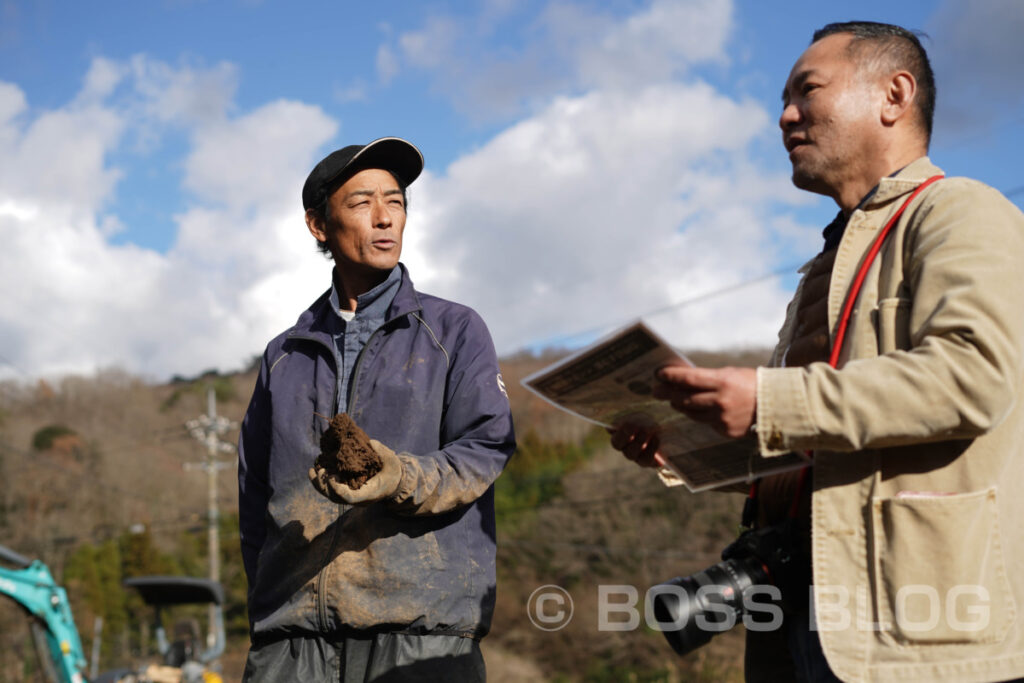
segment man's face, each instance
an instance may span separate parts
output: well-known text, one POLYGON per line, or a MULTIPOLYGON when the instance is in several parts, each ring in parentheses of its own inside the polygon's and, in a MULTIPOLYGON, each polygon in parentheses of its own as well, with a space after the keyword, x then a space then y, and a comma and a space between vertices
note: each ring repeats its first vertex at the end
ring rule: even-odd
POLYGON ((401 253, 402 239, 406 218, 405 204, 402 191, 395 179, 388 171, 380 169, 366 169, 354 174, 329 197, 328 221, 316 221, 321 235, 314 234, 320 241, 325 241, 338 267, 350 272, 389 271, 397 264, 401 253))
POLYGON ((884 98, 884 90, 868 68, 860 68, 846 51, 852 36, 848 34, 833 34, 813 43, 798 60, 791 71, 783 92, 783 109, 779 123, 793 169, 793 182, 798 188, 835 197, 843 190, 843 184, 858 176, 870 163, 875 153, 875 134, 878 128, 878 105, 884 98))

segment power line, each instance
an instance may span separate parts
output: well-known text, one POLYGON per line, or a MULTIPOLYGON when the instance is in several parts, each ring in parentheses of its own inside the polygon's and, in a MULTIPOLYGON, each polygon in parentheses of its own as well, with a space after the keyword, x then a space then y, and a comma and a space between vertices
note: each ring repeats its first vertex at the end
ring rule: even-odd
MULTIPOLYGON (((706 292, 640 313, 637 317, 642 318, 653 317, 695 303, 741 290, 781 276, 790 273, 796 272, 803 263, 786 265, 753 278, 706 292)), ((593 337, 623 324, 623 320, 619 320, 572 333, 568 333, 526 344, 524 348, 535 348, 543 346, 557 346, 561 342, 582 337, 593 337)), ((1007 198, 1024 193, 1024 185, 1001 192, 1007 198)))
MULTIPOLYGON (((653 317, 689 305, 744 289, 781 276, 788 273, 796 272, 802 263, 784 266, 750 279, 705 292, 652 309, 640 313, 637 317, 644 318, 653 317)), ((555 345, 560 341, 579 337, 594 336, 622 324, 622 319, 573 333, 560 335, 526 346, 533 347, 542 345, 550 346, 555 345)))

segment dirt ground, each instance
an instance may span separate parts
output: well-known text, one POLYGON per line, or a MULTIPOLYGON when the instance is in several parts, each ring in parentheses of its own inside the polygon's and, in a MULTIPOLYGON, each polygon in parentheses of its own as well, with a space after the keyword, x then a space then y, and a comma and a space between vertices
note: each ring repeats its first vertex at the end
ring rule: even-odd
POLYGON ((539 668, 533 661, 512 653, 485 639, 482 645, 489 683, 544 683, 546 679, 539 668))

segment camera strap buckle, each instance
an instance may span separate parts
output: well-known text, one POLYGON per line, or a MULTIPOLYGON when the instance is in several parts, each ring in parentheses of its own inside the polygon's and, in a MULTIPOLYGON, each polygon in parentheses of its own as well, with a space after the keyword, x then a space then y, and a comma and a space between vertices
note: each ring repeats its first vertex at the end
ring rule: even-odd
POLYGON ((756 521, 757 506, 756 493, 752 493, 745 500, 741 516, 741 521, 737 528, 740 535, 745 532, 753 529, 756 521))

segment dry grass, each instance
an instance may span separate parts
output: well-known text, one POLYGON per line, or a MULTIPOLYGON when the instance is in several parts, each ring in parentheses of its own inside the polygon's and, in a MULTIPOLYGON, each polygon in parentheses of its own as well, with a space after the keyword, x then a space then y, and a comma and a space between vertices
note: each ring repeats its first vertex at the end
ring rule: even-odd
MULTIPOLYGON (((499 521, 499 577, 495 618, 484 648, 491 681, 740 681, 743 637, 738 628, 685 658, 675 656, 660 634, 645 628, 621 632, 600 629, 599 585, 633 585, 641 596, 652 585, 708 567, 733 535, 741 502, 737 496, 666 489, 651 472, 634 467, 606 446, 561 481, 559 494, 535 508, 507 510, 499 521), (545 632, 533 627, 526 613, 529 595, 544 583, 565 587, 575 603, 573 622, 558 632, 545 632)), ((254 373, 154 386, 115 370, 88 378, 70 377, 54 384, 0 384, 0 538, 15 551, 44 560, 59 579, 66 558, 79 546, 115 537, 134 524, 147 524, 155 541, 170 552, 184 532, 204 533, 206 506, 206 474, 183 469, 185 463, 202 461, 206 451, 184 430, 183 422, 206 412, 205 386, 214 383, 219 391, 218 413, 240 422, 255 380, 254 373), (33 450, 33 434, 52 424, 65 426, 73 432, 44 451, 33 450)), ((503 371, 519 436, 532 430, 542 441, 581 444, 593 427, 551 407, 522 388, 519 379, 556 359, 557 352, 539 358, 526 355, 504 360, 503 371)), ((738 354, 689 353, 692 360, 703 365, 753 365, 764 361, 768 352, 752 351, 738 354)), ((248 643, 233 639, 222 661, 226 681, 240 679, 248 643)), ((237 509, 236 481, 230 468, 219 476, 218 503, 225 513, 237 509)), ((9 615, 0 612, 0 633, 9 633, 9 615)), ((0 641, 0 664, 5 661, 0 641)))

